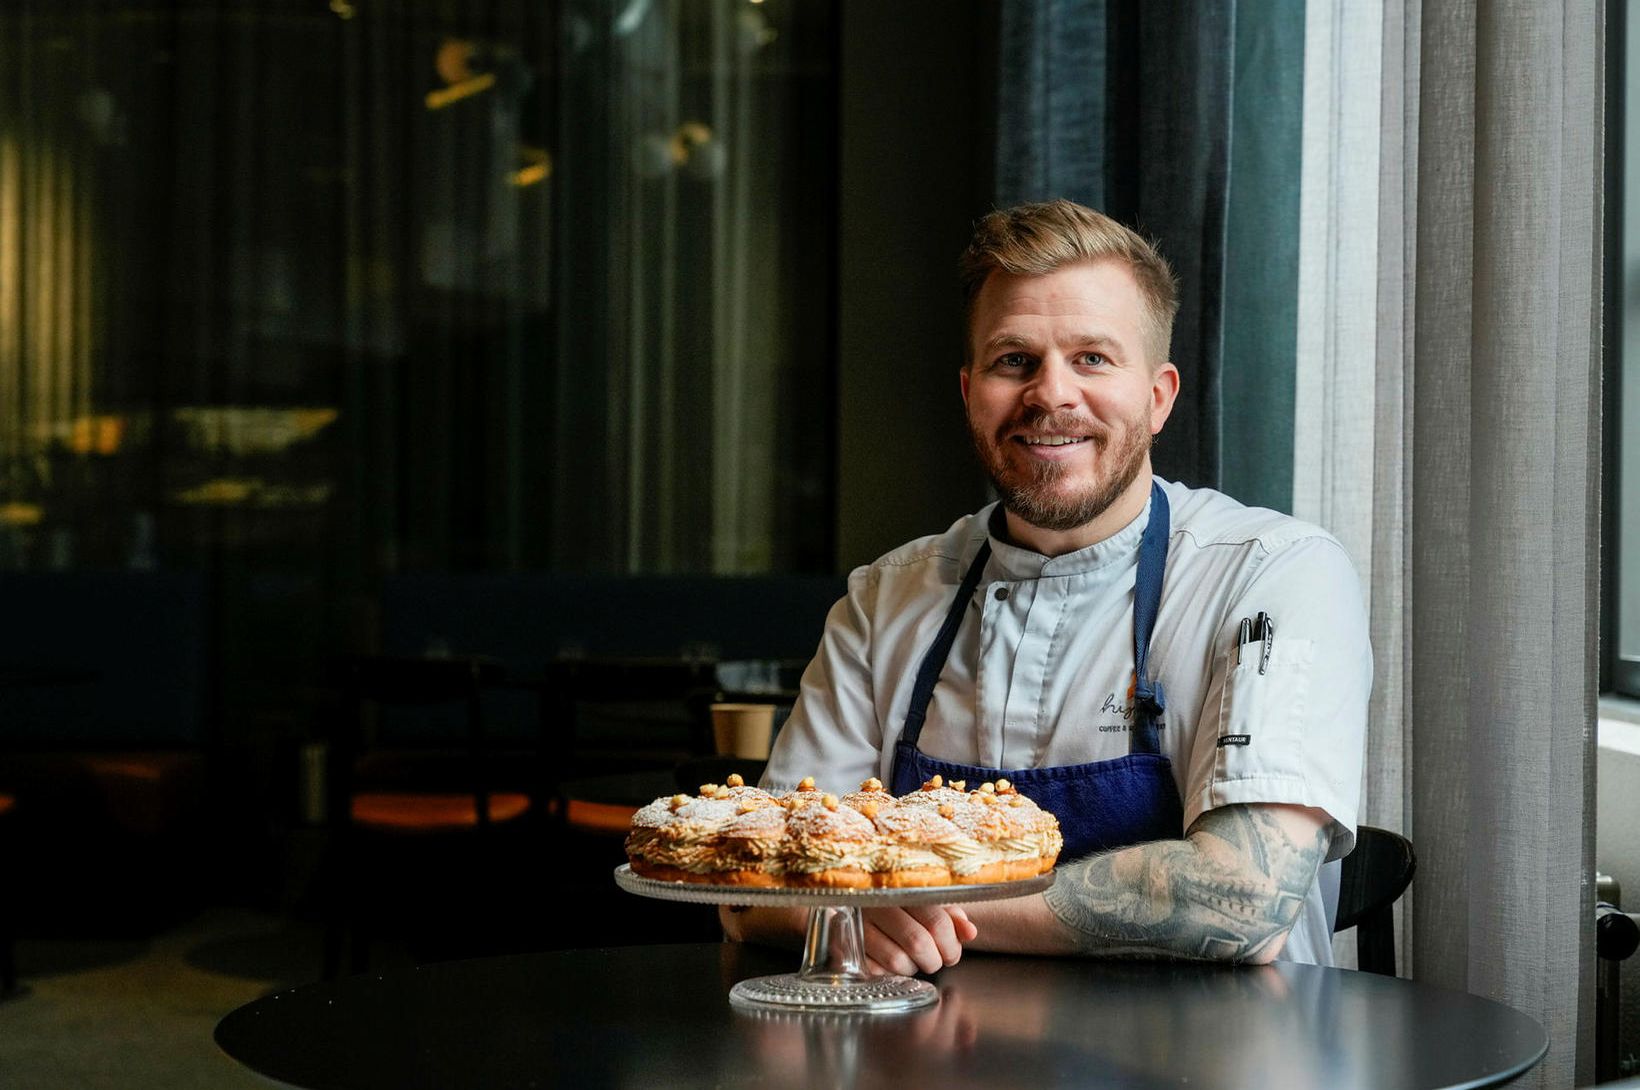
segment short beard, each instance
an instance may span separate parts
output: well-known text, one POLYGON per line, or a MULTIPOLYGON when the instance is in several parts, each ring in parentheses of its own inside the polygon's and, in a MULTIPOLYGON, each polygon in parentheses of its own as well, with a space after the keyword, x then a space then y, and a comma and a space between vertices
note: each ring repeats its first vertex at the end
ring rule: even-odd
MULTIPOLYGON (((1052 532, 1065 532, 1086 525, 1108 510, 1128 489, 1141 473, 1155 438, 1148 430, 1148 413, 1132 421, 1116 434, 1099 434, 1088 439, 1097 445, 1096 458, 1104 455, 1112 442, 1116 442, 1114 471, 1080 495, 1060 496, 1053 487, 1066 474, 1066 467, 1056 463, 1040 463, 1029 480, 1005 480, 1005 462, 996 454, 993 437, 982 437, 969 425, 975 450, 1005 508, 1032 526, 1052 532)), ((1047 433, 1060 429, 1050 414, 1041 414, 1023 422, 1047 433)), ((1062 427, 1066 431, 1073 430, 1075 425, 1062 427)))

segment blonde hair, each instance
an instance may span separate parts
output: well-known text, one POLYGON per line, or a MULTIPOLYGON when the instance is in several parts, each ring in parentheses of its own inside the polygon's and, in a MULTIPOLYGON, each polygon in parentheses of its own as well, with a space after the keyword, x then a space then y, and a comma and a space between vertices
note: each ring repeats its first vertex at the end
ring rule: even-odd
POLYGON ((1065 199, 1023 204, 989 213, 978 222, 969 244, 958 260, 959 274, 964 296, 965 325, 970 331, 976 298, 991 272, 998 269, 1017 276, 1040 276, 1077 263, 1111 259, 1122 262, 1134 277, 1144 306, 1143 323, 1153 366, 1169 359, 1173 321, 1178 309, 1178 284, 1173 272, 1151 243, 1130 229, 1101 213, 1065 199))

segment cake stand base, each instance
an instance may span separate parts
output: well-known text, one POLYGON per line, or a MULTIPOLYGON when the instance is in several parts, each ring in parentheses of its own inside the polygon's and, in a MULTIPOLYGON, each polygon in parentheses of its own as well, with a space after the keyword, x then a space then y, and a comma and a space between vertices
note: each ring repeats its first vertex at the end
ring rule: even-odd
POLYGON ((784 974, 741 981, 730 990, 730 1003, 741 1009, 827 1011, 850 1013, 888 1013, 918 1009, 938 1003, 938 990, 928 982, 901 976, 868 977, 860 980, 845 978, 804 978, 796 974, 784 974))
POLYGON ((730 991, 730 1002, 738 1008, 768 1010, 818 1010, 879 1013, 913 1010, 938 1002, 938 991, 928 982, 897 975, 871 976, 866 972, 862 914, 856 905, 823 905, 810 908, 802 964, 798 972, 751 979, 736 984, 730 991))

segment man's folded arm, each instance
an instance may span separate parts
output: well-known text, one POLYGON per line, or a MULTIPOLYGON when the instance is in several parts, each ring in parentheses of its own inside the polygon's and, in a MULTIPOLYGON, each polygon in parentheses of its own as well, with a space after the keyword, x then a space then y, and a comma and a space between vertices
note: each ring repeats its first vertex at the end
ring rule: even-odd
POLYGON ((1201 815, 1182 840, 1154 841, 1098 855, 1060 867, 1056 882, 1045 894, 1022 901, 970 906, 979 934, 973 948, 1001 951, 1266 963, 1279 953, 1327 854, 1329 817, 1322 811, 1289 805, 1249 804, 1224 806, 1201 815))

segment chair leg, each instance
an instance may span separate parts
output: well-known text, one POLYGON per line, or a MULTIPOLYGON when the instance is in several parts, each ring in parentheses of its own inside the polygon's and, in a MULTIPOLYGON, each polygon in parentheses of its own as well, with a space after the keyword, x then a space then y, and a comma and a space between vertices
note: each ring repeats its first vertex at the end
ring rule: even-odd
POLYGON ((6 997, 15 994, 17 990, 17 981, 15 957, 16 917, 12 903, 4 898, 0 898, 0 997, 6 997))
POLYGON ((332 981, 338 978, 340 969, 342 941, 341 930, 332 923, 327 922, 324 944, 321 979, 328 981, 332 981))
POLYGON ((361 913, 357 911, 356 903, 350 929, 351 955, 350 971, 355 975, 368 971, 369 965, 370 938, 361 913))
POLYGON ((341 974, 343 955, 351 922, 356 913, 352 890, 353 880, 350 874, 348 834, 344 831, 333 835, 327 846, 322 872, 325 929, 322 971, 322 980, 336 980, 341 974))
POLYGON ((356 975, 369 969, 370 934, 358 905, 355 892, 349 888, 331 892, 333 903, 327 915, 322 971, 324 980, 336 980, 340 975, 344 949, 349 955, 349 972, 356 975))
POLYGON ((367 970, 369 965, 370 936, 358 902, 357 891, 351 878, 347 876, 338 876, 336 887, 329 892, 327 909, 322 971, 324 980, 334 980, 340 976, 344 950, 349 954, 349 972, 356 975, 367 970))
POLYGON ((324 896, 325 930, 322 969, 322 980, 334 980, 339 976, 346 928, 345 910, 343 904, 344 898, 339 886, 341 876, 335 872, 326 876, 326 888, 324 896))
MULTIPOLYGON (((15 957, 16 917, 13 891, 9 896, 0 894, 0 998, 13 995, 17 989, 15 957)), ((16 859, 9 839, 0 851, 0 856, 10 861, 16 859)), ((15 866, 7 869, 15 871, 15 866)))
POLYGON ((1393 915, 1389 907, 1365 917, 1357 926, 1358 965, 1361 970, 1387 976, 1396 976, 1396 956, 1394 942, 1393 915))

